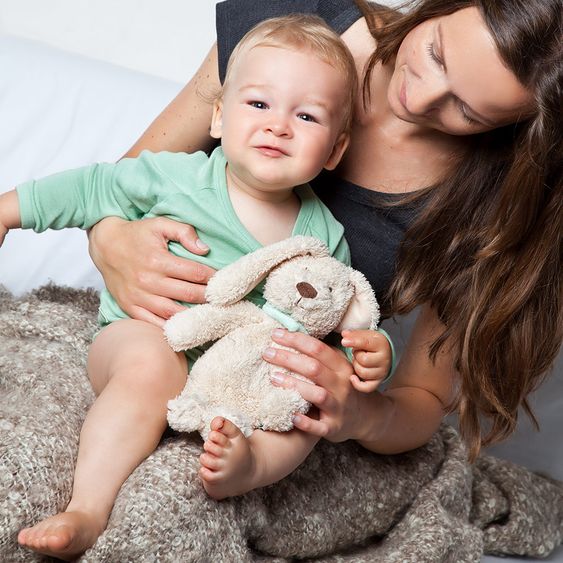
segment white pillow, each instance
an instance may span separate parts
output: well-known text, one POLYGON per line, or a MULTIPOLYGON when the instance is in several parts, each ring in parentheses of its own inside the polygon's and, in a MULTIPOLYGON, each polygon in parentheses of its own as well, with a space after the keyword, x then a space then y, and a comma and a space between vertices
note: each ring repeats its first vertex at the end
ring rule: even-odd
MULTIPOLYGON (((150 123, 179 91, 182 85, 159 78, 61 51, 43 44, 0 34, 0 194, 23 181, 98 161, 113 161, 121 157, 150 123)), ((88 256, 86 234, 77 228, 38 234, 29 231, 13 230, 0 250, 0 283, 17 295, 51 281, 61 285, 102 288, 102 279, 88 256)))

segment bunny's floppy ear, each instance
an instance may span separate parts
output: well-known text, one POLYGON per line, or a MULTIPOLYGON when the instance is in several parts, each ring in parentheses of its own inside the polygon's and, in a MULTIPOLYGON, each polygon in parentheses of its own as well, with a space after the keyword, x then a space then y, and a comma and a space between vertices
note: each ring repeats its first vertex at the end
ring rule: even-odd
POLYGON ((283 262, 298 256, 309 255, 319 258, 329 256, 328 250, 325 244, 316 238, 303 236, 295 236, 261 248, 241 258, 217 272, 210 280, 207 285, 206 296, 209 302, 216 305, 228 305, 239 301, 263 280, 272 270, 283 262))
POLYGON ((344 330, 351 330, 376 329, 379 322, 380 316, 379 307, 372 288, 370 284, 362 273, 351 268, 350 280, 354 288, 354 294, 344 316, 335 331, 340 333, 344 330))

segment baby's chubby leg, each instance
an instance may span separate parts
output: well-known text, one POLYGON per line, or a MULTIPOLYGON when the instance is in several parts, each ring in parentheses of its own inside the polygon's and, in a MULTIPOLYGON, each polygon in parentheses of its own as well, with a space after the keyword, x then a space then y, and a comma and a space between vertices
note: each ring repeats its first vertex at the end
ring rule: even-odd
POLYGON ((187 363, 184 355, 173 352, 166 342, 161 329, 146 322, 127 319, 118 321, 103 329, 91 346, 88 361, 88 373, 97 398, 87 416, 82 429, 71 500, 65 511, 46 519, 32 527, 21 530, 18 536, 19 543, 33 550, 70 561, 93 545, 105 528, 116 497, 122 484, 137 466, 156 448, 166 427, 167 401, 178 395, 185 384, 187 373, 187 363))
POLYGON ((280 480, 296 469, 306 458, 320 439, 296 429, 285 433, 255 430, 248 439, 231 421, 217 416, 211 423, 211 431, 203 446, 205 451, 200 457, 201 467, 199 473, 205 489, 210 496, 218 500, 229 497, 243 494, 256 488, 267 486, 280 480))

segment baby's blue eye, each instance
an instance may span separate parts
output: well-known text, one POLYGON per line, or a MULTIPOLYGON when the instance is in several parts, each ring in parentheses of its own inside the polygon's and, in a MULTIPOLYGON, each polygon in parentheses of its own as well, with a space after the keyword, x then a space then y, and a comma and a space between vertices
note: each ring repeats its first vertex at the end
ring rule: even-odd
POLYGON ((298 118, 304 121, 311 122, 316 122, 316 119, 312 116, 309 114, 304 113, 300 113, 299 115, 298 113, 298 118))

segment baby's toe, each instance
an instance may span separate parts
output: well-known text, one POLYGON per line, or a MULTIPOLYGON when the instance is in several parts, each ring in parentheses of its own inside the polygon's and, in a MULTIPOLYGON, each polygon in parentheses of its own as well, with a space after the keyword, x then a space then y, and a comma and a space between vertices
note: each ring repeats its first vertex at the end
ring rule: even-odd
POLYGON ((207 442, 212 442, 221 447, 225 447, 228 445, 229 439, 226 435, 219 431, 212 431, 208 436, 207 442))
POLYGON ((233 439, 239 437, 244 437, 241 431, 235 424, 228 420, 224 418, 224 423, 221 429, 221 433, 228 437, 226 438, 233 439))
POLYGON ((222 463, 221 459, 207 453, 203 453, 200 457, 200 462, 202 466, 213 471, 217 471, 222 467, 222 463))
POLYGON ((199 474, 200 478, 209 483, 214 483, 221 480, 222 476, 206 467, 201 467, 199 471, 199 474))
POLYGON ((58 526, 48 530, 45 535, 46 543, 46 547, 54 551, 58 551, 66 548, 71 542, 72 538, 70 532, 66 526, 58 526))
POLYGON ((22 545, 26 545, 28 540, 29 530, 29 528, 23 528, 18 534, 17 539, 18 543, 22 545))
POLYGON ((223 417, 218 416, 213 418, 211 422, 210 427, 212 431, 220 431, 222 428, 224 424, 225 420, 223 417))
MULTIPOLYGON (((224 450, 223 446, 213 441, 209 440, 203 443, 203 447, 205 451, 216 457, 220 457, 224 454, 224 450)), ((227 438, 225 436, 221 435, 226 442, 227 438)))
POLYGON ((38 545, 38 541, 40 537, 39 531, 36 526, 27 530, 24 541, 25 541, 25 545, 26 545, 30 547, 39 547, 38 545))

